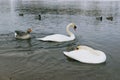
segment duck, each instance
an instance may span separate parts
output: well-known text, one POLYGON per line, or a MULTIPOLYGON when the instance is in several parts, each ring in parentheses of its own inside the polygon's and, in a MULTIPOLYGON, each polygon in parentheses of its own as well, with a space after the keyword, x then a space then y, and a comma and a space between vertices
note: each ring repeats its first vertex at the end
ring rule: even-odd
POLYGON ((68 57, 69 57, 83 63, 96 64, 104 63, 106 60, 106 56, 104 52, 99 50, 96 50, 90 47, 82 45, 81 45, 77 46, 77 48, 75 50, 67 52, 65 51, 63 52, 65 56, 66 55, 68 57))
POLYGON ((41 20, 41 15, 40 14, 34 17, 36 18, 34 19, 41 20))
POLYGON ((31 34, 32 30, 30 27, 26 32, 18 30, 15 31, 15 38, 18 39, 30 39, 31 37, 30 32, 31 34))
POLYGON ((37 40, 47 41, 58 42, 62 42, 71 41, 75 39, 75 36, 69 29, 71 26, 75 31, 77 27, 76 26, 74 23, 71 23, 66 26, 66 31, 68 34, 68 36, 61 34, 57 34, 49 35, 45 37, 41 38, 37 38, 37 40))
POLYGON ((41 19, 41 15, 39 13, 38 18, 40 21, 41 19))
POLYGON ((19 16, 24 16, 24 14, 23 13, 19 13, 19 16))
POLYGON ((113 17, 111 15, 110 17, 106 17, 107 20, 109 20, 113 21, 113 17))
POLYGON ((96 19, 102 21, 103 17, 101 15, 100 17, 96 17, 96 19))

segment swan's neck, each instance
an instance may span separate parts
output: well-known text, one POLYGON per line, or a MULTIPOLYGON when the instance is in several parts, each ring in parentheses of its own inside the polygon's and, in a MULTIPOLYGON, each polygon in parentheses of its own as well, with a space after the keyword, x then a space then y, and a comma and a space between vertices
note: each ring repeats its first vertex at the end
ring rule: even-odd
POLYGON ((68 29, 72 26, 68 25, 66 28, 66 31, 70 37, 74 39, 75 37, 75 35, 68 29))

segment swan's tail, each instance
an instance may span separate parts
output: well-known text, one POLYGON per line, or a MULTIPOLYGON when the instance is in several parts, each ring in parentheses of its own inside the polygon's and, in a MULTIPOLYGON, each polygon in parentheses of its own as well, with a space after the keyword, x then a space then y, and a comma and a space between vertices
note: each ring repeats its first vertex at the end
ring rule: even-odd
POLYGON ((68 55, 68 52, 64 51, 62 52, 66 55, 68 55))
POLYGON ((45 39, 45 38, 36 38, 36 40, 46 41, 50 41, 45 39))
POLYGON ((36 40, 45 40, 42 38, 36 38, 36 40))

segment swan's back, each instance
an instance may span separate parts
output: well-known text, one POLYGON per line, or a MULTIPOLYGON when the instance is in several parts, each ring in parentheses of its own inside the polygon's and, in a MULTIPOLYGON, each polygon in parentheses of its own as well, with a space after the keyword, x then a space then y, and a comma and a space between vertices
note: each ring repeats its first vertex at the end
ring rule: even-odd
POLYGON ((73 37, 72 39, 71 37, 60 34, 53 34, 55 35, 50 35, 43 38, 37 38, 37 40, 50 41, 58 42, 62 42, 72 40, 76 39, 73 37))
POLYGON ((78 50, 76 50, 68 52, 64 52, 65 55, 69 57, 84 63, 89 63, 96 64, 105 62, 106 58, 106 56, 104 52, 97 50, 95 50, 89 47, 85 46, 80 46, 80 49, 78 50))
POLYGON ((81 49, 90 50, 88 51, 93 51, 94 49, 90 47, 86 46, 79 46, 79 50, 81 49))

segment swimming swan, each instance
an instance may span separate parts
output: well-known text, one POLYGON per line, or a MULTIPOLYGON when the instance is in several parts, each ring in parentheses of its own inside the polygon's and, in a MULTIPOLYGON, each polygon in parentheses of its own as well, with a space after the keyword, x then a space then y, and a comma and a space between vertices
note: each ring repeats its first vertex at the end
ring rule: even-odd
POLYGON ((30 32, 32 32, 32 29, 30 28, 25 32, 18 30, 15 31, 15 38, 18 39, 27 39, 31 38, 30 32))
POLYGON ((71 58, 79 61, 83 63, 88 63, 95 64, 102 63, 106 61, 106 57, 105 53, 99 50, 96 50, 90 47, 86 46, 78 46, 75 50, 68 52, 63 52, 65 55, 71 58))
POLYGON ((37 38, 37 40, 47 41, 60 42, 70 41, 75 39, 75 35, 71 32, 69 30, 70 27, 74 28, 74 30, 77 28, 75 24, 73 23, 71 23, 67 25, 66 30, 69 36, 64 35, 60 34, 55 34, 51 35, 41 38, 37 38))

